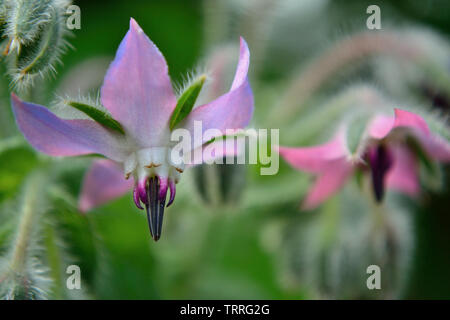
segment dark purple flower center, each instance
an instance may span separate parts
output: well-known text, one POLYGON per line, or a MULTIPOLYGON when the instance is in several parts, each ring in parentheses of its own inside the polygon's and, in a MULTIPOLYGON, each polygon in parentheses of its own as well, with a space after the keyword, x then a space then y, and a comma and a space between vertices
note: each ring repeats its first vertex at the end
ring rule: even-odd
POLYGON ((385 179, 386 175, 391 167, 393 163, 393 157, 391 152, 384 144, 380 144, 375 147, 369 150, 368 154, 368 158, 371 170, 372 183, 374 192, 375 198, 377 202, 381 202, 384 196, 385 184, 385 179))

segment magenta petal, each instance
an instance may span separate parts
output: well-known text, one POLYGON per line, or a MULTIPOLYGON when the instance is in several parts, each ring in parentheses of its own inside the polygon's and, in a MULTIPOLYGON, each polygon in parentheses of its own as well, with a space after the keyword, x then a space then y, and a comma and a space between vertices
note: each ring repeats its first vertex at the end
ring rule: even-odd
POLYGON ((168 66, 162 54, 144 33, 135 20, 131 18, 130 29, 121 43, 114 60, 108 69, 101 92, 102 104, 109 110, 113 117, 121 123, 127 131, 146 146, 158 146, 161 135, 167 130, 169 119, 176 104, 176 100, 168 73, 168 66))
POLYGON ((167 193, 168 187, 168 178, 164 177, 158 177, 159 179, 159 192, 158 196, 160 201, 165 201, 167 193))
POLYGON ((432 159, 444 162, 450 162, 450 144, 442 138, 432 133, 423 118, 413 113, 399 109, 395 109, 395 117, 378 116, 373 120, 369 126, 369 134, 372 138, 379 139, 385 138, 394 128, 405 128, 410 130, 411 134, 418 140, 421 146, 432 159))
POLYGON ((83 212, 89 211, 91 209, 123 195, 131 189, 133 185, 133 181, 124 179, 123 171, 119 165, 112 161, 104 159, 95 161, 85 176, 79 201, 79 210, 83 212))
POLYGON ((405 146, 396 146, 391 149, 393 153, 394 162, 392 167, 388 173, 386 179, 386 183, 388 188, 394 189, 411 196, 414 196, 418 194, 420 190, 418 171, 419 170, 416 156, 405 146))
POLYGON ((167 202, 167 207, 169 207, 173 202, 175 198, 176 192, 176 188, 175 184, 173 180, 169 180, 170 197, 168 204, 167 202))
MULTIPOLYGON (((240 57, 234 79, 230 91, 211 102, 196 108, 189 114, 184 123, 183 127, 187 129, 193 134, 194 130, 194 121, 201 121, 203 132, 209 129, 217 129, 224 133, 226 129, 234 129, 243 128, 248 125, 253 113, 254 103, 252 91, 247 79, 247 75, 249 64, 249 50, 245 41, 242 37, 240 40, 240 57)), ((202 141, 200 144, 196 143, 193 147, 193 149, 207 141, 202 141)))
POLYGON ((381 115, 376 116, 369 126, 369 135, 373 138, 378 139, 382 139, 386 137, 393 129, 398 128, 408 128, 417 133, 418 132, 422 134, 429 135, 430 131, 424 119, 417 115, 411 112, 399 109, 394 109, 395 115, 394 117, 389 116, 381 115))
POLYGON ((395 117, 394 128, 399 127, 408 127, 423 133, 427 135, 430 134, 430 130, 429 130, 428 126, 423 118, 411 112, 399 109, 395 109, 395 117))
POLYGON ((138 185, 136 184, 133 189, 133 199, 137 208, 142 210, 143 208, 141 204, 139 192, 138 185))
POLYGON ((320 173, 330 165, 330 163, 338 159, 344 159, 347 157, 348 151, 343 138, 342 132, 339 132, 332 140, 324 144, 316 146, 299 148, 278 147, 279 154, 293 167, 300 170, 313 173, 320 173))
POLYGON ((146 178, 139 180, 136 185, 137 193, 139 196, 140 201, 145 204, 148 204, 147 185, 147 178, 146 178))
POLYGON ((313 209, 330 197, 339 191, 339 190, 345 183, 350 175, 352 174, 353 170, 352 164, 345 160, 340 159, 335 161, 330 162, 328 167, 323 171, 322 171, 314 185, 309 192, 303 204, 302 205, 302 209, 313 209))
POLYGON ((124 157, 121 151, 118 137, 92 120, 67 120, 59 118, 46 108, 42 106, 21 101, 13 92, 11 99, 14 114, 19 128, 33 147, 42 152, 52 156, 71 156, 95 153, 100 153, 107 157, 120 162, 124 157))

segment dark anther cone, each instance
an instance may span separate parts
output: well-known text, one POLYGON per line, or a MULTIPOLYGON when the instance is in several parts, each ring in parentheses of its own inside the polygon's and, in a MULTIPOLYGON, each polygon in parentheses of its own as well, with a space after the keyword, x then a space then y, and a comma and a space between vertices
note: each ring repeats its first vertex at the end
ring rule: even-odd
POLYGON ((369 159, 371 170, 372 181, 375 198, 377 202, 381 202, 384 196, 385 184, 385 178, 387 174, 393 163, 393 158, 391 153, 389 149, 384 145, 380 144, 372 149, 369 153, 369 159))
POLYGON ((162 197, 160 197, 160 188, 159 181, 158 177, 153 177, 148 180, 146 188, 148 201, 146 207, 148 223, 151 236, 156 242, 160 239, 162 231, 163 220, 166 194, 162 197))

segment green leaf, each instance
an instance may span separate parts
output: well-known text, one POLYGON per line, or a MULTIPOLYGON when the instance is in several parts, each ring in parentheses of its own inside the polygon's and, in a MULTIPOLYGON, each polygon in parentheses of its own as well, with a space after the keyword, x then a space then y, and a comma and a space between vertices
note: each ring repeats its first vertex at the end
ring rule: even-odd
POLYGON ((176 107, 172 115, 170 122, 170 128, 171 130, 185 118, 192 110, 200 92, 206 79, 206 75, 202 75, 186 89, 178 100, 176 107))
POLYGON ((122 134, 126 134, 122 126, 118 121, 114 119, 108 114, 99 109, 84 103, 73 101, 66 101, 65 103, 70 106, 82 112, 98 123, 108 128, 116 131, 122 134))
POLYGON ((214 142, 222 140, 232 139, 236 138, 237 139, 241 138, 250 137, 259 138, 251 133, 249 133, 243 129, 242 130, 238 130, 235 132, 231 134, 225 134, 215 137, 212 138, 204 143, 204 145, 207 145, 214 142))

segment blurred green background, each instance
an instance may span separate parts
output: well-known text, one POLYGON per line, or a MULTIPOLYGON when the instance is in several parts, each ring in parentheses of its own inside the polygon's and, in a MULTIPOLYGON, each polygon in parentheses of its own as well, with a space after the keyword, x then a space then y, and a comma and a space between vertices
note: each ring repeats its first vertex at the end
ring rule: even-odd
MULTIPOLYGON (((388 200, 400 207, 399 231, 405 223, 409 229, 399 232, 400 241, 397 264, 386 263, 386 274, 395 273, 395 279, 377 292, 365 289, 366 267, 375 262, 351 252, 369 252, 351 245, 363 242, 360 231, 368 214, 353 184, 318 210, 299 211, 299 204, 310 184, 309 176, 292 169, 280 159, 280 172, 275 176, 259 176, 259 166, 227 166, 193 169, 182 176, 174 205, 166 211, 162 239, 156 244, 150 238, 145 215, 134 207, 130 194, 81 216, 75 207, 84 173, 93 158, 81 157, 77 159, 60 159, 51 164, 54 177, 47 172, 42 187, 51 194, 43 212, 38 238, 42 250, 36 251, 55 281, 49 298, 144 299, 277 299, 366 298, 450 299, 450 242, 449 187, 436 191, 425 189, 422 198, 413 200, 392 193, 388 200), (81 267, 83 289, 81 293, 65 290, 65 267, 74 263, 81 267), (215 187, 220 199, 214 202, 204 194, 215 187), (320 239, 320 245, 310 245, 305 239, 320 239), (230 189, 236 193, 232 196, 224 196, 230 189), (213 182, 203 177, 214 174, 213 182), (345 242, 339 235, 345 233, 345 242)), ((447 41, 450 32, 449 7, 448 1, 286 1, 255 0, 205 1, 167 0, 127 1, 74 1, 81 9, 81 27, 68 39, 73 47, 64 55, 56 77, 46 82, 34 102, 48 103, 56 94, 95 94, 105 71, 128 27, 130 17, 134 18, 166 57, 172 79, 181 84, 184 76, 203 62, 214 48, 224 43, 237 46, 240 34, 248 40, 251 53, 251 81, 256 101, 253 127, 269 127, 267 118, 287 86, 294 71, 340 40, 365 29, 367 5, 374 4, 381 6, 383 30, 416 26, 433 29, 447 41)), ((20 191, 28 173, 49 159, 35 153, 27 145, 18 142, 18 146, 0 146, 0 196, 3 206, 0 223, 0 249, 5 254, 15 227, 14 213, 21 202, 20 191)), ((334 94, 353 84, 369 82, 383 87, 365 64, 354 70, 345 70, 336 75, 337 82, 323 88, 318 95, 322 97, 334 94)), ((298 131, 298 146, 322 142, 329 129, 325 127, 317 133, 298 131)), ((437 102, 435 91, 432 97, 423 96, 419 102, 449 113, 448 96, 437 102)), ((17 132, 10 118, 5 137, 17 132)), ((9 93, 5 89, 1 108, 10 108, 7 101, 9 93)), ((293 129, 288 122, 280 126, 283 143, 283 129, 293 129)), ((443 176, 448 176, 449 168, 444 167, 443 176)), ((450 74, 450 59, 446 67, 450 74)))

